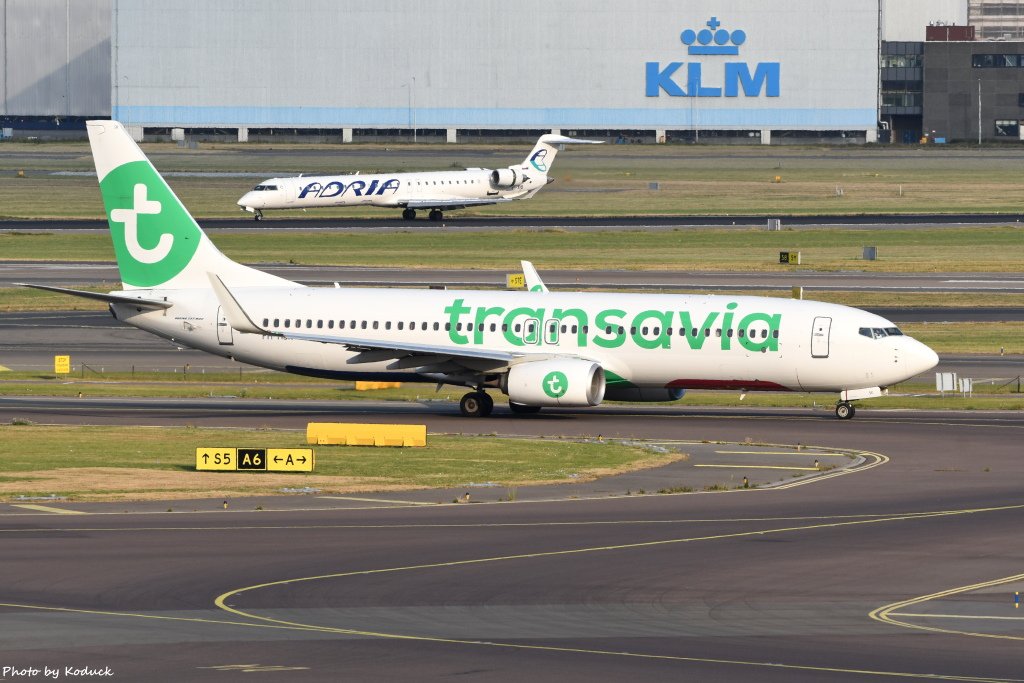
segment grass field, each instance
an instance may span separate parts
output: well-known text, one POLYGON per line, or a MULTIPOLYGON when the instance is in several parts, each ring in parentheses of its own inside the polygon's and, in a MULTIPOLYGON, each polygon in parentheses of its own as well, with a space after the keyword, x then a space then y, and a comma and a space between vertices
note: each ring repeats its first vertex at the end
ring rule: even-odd
MULTIPOLYGON (((995 212, 1019 214, 1024 206, 1024 185, 1017 179, 1024 152, 1014 145, 980 149, 961 147, 826 147, 663 145, 574 146, 558 157, 552 175, 558 181, 529 201, 475 210, 471 214, 537 216, 563 215, 880 213, 995 212), (659 190, 648 189, 651 182, 659 182, 659 190)), ((165 172, 254 173, 270 176, 325 173, 436 170, 483 166, 493 168, 521 162, 533 142, 511 145, 332 145, 202 144, 199 150, 182 149, 170 144, 143 144, 158 169, 165 172)), ((91 161, 86 143, 6 143, 0 144, 0 217, 97 217, 103 214, 94 178, 47 175, 52 171, 90 171, 91 161), (39 197, 60 197, 60 201, 38 202, 39 197)), ((261 177, 169 177, 172 186, 197 217, 237 216, 235 201, 261 177)), ((318 216, 383 216, 388 210, 357 208, 317 211, 318 216)), ((304 215, 281 211, 280 217, 304 215)))
MULTIPOLYGON (((779 271, 778 252, 797 250, 802 251, 802 268, 818 271, 858 270, 871 272, 1024 271, 1024 225, 1008 225, 1003 227, 857 230, 796 228, 771 233, 763 229, 682 229, 666 232, 628 231, 573 232, 556 229, 442 233, 407 231, 394 233, 282 232, 232 232, 215 235, 214 241, 221 250, 234 260, 254 264, 276 262, 303 264, 400 267, 407 268, 467 268, 516 270, 519 259, 531 259, 542 272, 546 268, 675 269, 689 271, 779 271), (866 261, 862 259, 864 245, 878 247, 878 260, 866 261)), ((111 261, 114 253, 107 234, 0 232, 0 253, 6 259, 42 259, 64 261, 111 261)))
POLYGON ((281 493, 282 488, 312 487, 326 494, 460 486, 489 482, 504 486, 587 480, 599 476, 665 464, 686 456, 679 453, 662 454, 615 442, 582 442, 552 439, 514 439, 430 435, 427 448, 316 447, 316 471, 311 474, 195 472, 195 448, 215 446, 268 447, 305 447, 302 432, 144 427, 72 427, 0 425, 0 500, 10 500, 18 496, 63 496, 78 500, 160 499, 281 493))

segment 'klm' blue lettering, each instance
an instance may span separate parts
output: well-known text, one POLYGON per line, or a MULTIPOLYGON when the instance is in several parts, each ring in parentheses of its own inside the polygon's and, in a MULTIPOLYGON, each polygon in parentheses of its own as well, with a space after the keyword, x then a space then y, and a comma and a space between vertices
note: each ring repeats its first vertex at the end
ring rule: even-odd
POLYGON ((725 63, 725 97, 738 97, 738 85, 742 88, 744 95, 748 97, 758 96, 763 90, 765 95, 769 97, 780 97, 780 63, 758 63, 753 76, 751 76, 747 62, 725 63))

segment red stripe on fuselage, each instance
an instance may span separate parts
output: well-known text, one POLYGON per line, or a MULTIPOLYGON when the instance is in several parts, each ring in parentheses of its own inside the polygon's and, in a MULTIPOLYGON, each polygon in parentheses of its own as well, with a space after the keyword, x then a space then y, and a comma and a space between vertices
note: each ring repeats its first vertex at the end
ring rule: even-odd
POLYGON ((737 390, 756 391, 794 391, 790 388, 773 382, 757 380, 724 380, 702 379, 678 379, 667 383, 665 388, 699 389, 737 390))

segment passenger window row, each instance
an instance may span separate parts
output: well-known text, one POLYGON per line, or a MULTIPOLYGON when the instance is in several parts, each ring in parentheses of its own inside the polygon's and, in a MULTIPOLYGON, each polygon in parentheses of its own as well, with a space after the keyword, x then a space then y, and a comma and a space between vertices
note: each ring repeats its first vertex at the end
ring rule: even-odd
MULTIPOLYGON (((325 329, 352 330, 381 329, 379 321, 338 320, 336 325, 334 320, 310 319, 275 319, 263 318, 263 327, 293 329, 325 329)), ((383 330, 438 331, 442 329, 441 323, 390 321, 384 321, 383 330)), ((876 338, 903 335, 897 328, 860 328, 860 335, 876 338)), ((548 328, 550 332, 589 334, 589 326, 550 324, 548 328)), ((495 323, 486 324, 465 323, 458 322, 454 328, 458 331, 488 330, 496 333, 500 327, 495 323)), ((644 326, 639 329, 642 336, 653 335, 658 337, 661 333, 661 328, 644 326)), ((749 339, 768 339, 768 329, 750 330, 749 339)), ((605 326, 604 331, 606 335, 625 335, 625 327, 605 326)), ((697 328, 693 328, 689 330, 691 339, 698 337, 702 332, 697 328)), ((747 330, 742 329, 735 331, 737 338, 745 338, 747 330)), ((521 323, 516 323, 511 328, 516 333, 520 333, 523 327, 521 323)), ((703 328, 703 335, 709 338, 712 334, 712 328, 703 328)), ((678 328, 678 336, 685 337, 687 333, 687 328, 678 328)), ((500 324, 501 332, 509 332, 509 324, 500 324)), ((723 330, 719 328, 714 330, 714 336, 723 337, 723 330)), ((443 330, 451 331, 451 322, 443 323, 443 330)), ((638 327, 629 327, 629 334, 637 335, 638 327)), ((734 329, 726 329, 725 336, 734 337, 734 329)), ((673 336, 673 328, 665 328, 666 336, 673 336)), ((772 338, 779 339, 779 331, 772 329, 772 338)), ((534 324, 530 323, 527 327, 528 332, 534 332, 534 324)))

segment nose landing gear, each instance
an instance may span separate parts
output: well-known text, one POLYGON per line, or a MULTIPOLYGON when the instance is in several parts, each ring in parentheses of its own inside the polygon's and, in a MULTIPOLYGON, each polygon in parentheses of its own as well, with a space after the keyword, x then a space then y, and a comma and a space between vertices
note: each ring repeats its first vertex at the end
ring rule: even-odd
POLYGON ((856 411, 854 406, 851 402, 845 401, 841 401, 836 404, 835 412, 838 419, 845 420, 852 419, 855 415, 856 411))

